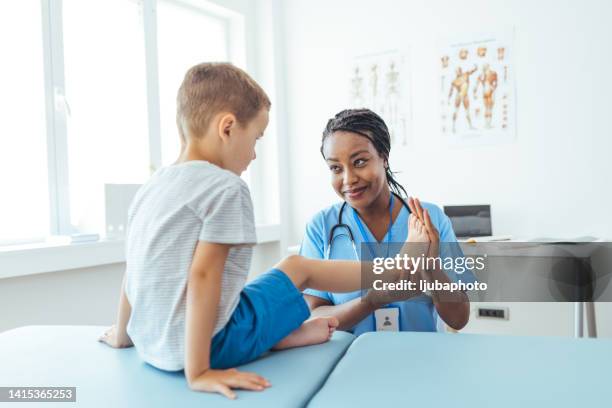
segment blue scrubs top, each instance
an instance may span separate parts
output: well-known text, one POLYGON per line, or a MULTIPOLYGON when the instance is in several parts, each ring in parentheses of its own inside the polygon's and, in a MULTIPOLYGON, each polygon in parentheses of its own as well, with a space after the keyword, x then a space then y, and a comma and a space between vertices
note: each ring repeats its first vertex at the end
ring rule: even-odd
MULTIPOLYGON (((300 250, 300 254, 306 257, 318 259, 325 259, 330 231, 338 222, 339 212, 343 202, 339 202, 317 213, 307 225, 305 234, 300 250)), ((444 327, 443 322, 439 319, 431 298, 425 295, 421 295, 404 301, 394 303, 390 305, 399 308, 400 331, 436 331, 444 327)), ((441 242, 457 242, 450 220, 439 207, 431 203, 421 202, 422 207, 429 212, 432 222, 439 232, 441 242)), ((346 228, 337 228, 334 232, 333 244, 329 255, 329 259, 358 260, 359 254, 355 253, 346 228)), ((363 221, 362 222, 366 236, 365 241, 355 220, 352 207, 346 205, 343 213, 342 221, 349 226, 353 235, 358 252, 362 242, 376 242, 375 238, 363 221)), ((361 296, 361 291, 346 293, 336 293, 307 289, 303 293, 322 298, 334 305, 342 304, 361 296)), ((392 226, 391 234, 394 242, 403 242, 407 239, 409 210, 404 205, 392 226)), ((375 330, 375 321, 373 312, 353 327, 350 331, 356 335, 375 330)), ((441 256, 464 256, 458 245, 441 246, 441 256), (454 253, 443 253, 448 250, 454 253)), ((451 281, 459 281, 470 282, 474 280, 470 271, 459 275, 453 271, 446 271, 451 281)), ((396 205, 402 205, 399 200, 395 200, 396 205)), ((391 252, 388 256, 392 257, 397 254, 391 252)))

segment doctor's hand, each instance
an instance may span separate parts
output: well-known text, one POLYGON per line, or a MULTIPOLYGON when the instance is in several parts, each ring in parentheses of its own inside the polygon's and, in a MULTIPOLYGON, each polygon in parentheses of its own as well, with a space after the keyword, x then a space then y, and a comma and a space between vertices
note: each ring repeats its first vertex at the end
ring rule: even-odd
POLYGON ((264 378, 254 373, 248 372, 241 372, 233 368, 222 370, 208 369, 197 377, 190 381, 189 385, 192 390, 208 392, 221 394, 230 399, 235 399, 236 395, 231 389, 242 389, 254 391, 262 391, 272 385, 264 378))
MULTIPOLYGON (((377 309, 392 303, 399 302, 421 295, 423 293, 419 290, 392 290, 394 291, 386 290, 378 290, 370 289, 367 293, 363 299, 366 302, 374 308, 377 309)), ((418 282, 417 285, 418 288, 418 282)))
POLYGON ((417 219, 421 222, 428 236, 430 244, 428 252, 428 256, 434 257, 439 255, 439 244, 440 240, 439 231, 436 229, 431 220, 430 215, 428 210, 422 208, 421 204, 418 198, 414 198, 410 197, 408 201, 408 205, 412 213, 411 215, 415 215, 417 219))
POLYGON ((426 243, 430 242, 430 239, 424 223, 414 214, 410 214, 408 224, 409 222, 408 235, 407 242, 418 243, 426 243))
POLYGON ((376 309, 383 306, 391 303, 403 301, 419 295, 422 293, 419 288, 418 282, 420 278, 420 274, 412 272, 408 269, 399 268, 401 269, 392 269, 385 271, 383 275, 378 275, 384 284, 378 286, 379 290, 373 289, 377 286, 373 286, 363 297, 363 300, 376 309), (412 282, 413 288, 409 288, 395 285, 391 290, 383 285, 386 284, 398 284, 405 282, 412 282))

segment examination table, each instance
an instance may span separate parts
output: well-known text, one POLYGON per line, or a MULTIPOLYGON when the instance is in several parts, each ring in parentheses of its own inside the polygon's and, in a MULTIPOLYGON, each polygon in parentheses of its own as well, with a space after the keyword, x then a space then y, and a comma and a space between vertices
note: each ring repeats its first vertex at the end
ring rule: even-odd
POLYGON ((114 350, 96 341, 105 328, 93 326, 28 326, 0 333, 0 387, 51 386, 76 387, 76 404, 68 402, 21 403, 16 406, 69 407, 303 407, 359 407, 380 408, 388 406, 441 407, 546 407, 609 406, 612 396, 609 389, 612 370, 612 340, 579 339, 551 337, 515 337, 463 334, 417 333, 368 333, 357 338, 345 332, 336 332, 330 342, 324 344, 272 353, 240 368, 258 373, 269 379, 273 386, 262 392, 237 391, 238 400, 230 401, 219 395, 192 392, 187 387, 183 373, 169 373, 158 370, 141 361, 134 348, 114 350))

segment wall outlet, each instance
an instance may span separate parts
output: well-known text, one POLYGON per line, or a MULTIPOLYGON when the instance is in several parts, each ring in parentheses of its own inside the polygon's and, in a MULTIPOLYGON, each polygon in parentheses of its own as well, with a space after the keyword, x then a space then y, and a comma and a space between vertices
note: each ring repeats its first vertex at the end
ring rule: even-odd
POLYGON ((492 318, 496 319, 509 320, 509 308, 482 307, 478 307, 476 310, 477 317, 482 318, 492 318))

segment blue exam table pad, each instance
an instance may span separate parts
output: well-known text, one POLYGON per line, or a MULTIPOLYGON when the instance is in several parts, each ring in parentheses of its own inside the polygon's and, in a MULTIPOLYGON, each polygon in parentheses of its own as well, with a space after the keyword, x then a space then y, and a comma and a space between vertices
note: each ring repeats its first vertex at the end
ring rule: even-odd
POLYGON ((86 326, 28 326, 0 333, 0 386, 76 386, 77 404, 68 402, 0 403, 0 406, 75 407, 307 407, 316 408, 409 406, 414 407, 583 407, 611 406, 610 382, 612 347, 612 339, 580 339, 556 337, 533 337, 411 332, 393 333, 389 332, 367 333, 357 338, 345 332, 335 332, 331 341, 323 344, 270 353, 238 369, 259 373, 269 379, 273 386, 262 392, 237 391, 238 399, 231 401, 220 395, 190 391, 182 372, 163 372, 143 362, 134 348, 114 350, 96 340, 106 327, 86 326))
POLYGON ((323 344, 269 353, 256 361, 237 368, 261 374, 272 383, 272 387, 261 392, 237 391, 237 400, 230 400, 221 395, 190 391, 188 387, 183 372, 167 372, 159 370, 143 362, 134 348, 114 349, 96 341, 107 327, 85 326, 28 326, 0 333, 0 386, 76 386, 76 404, 70 402, 0 403, 0 407, 6 405, 22 407, 30 406, 59 407, 195 407, 303 407, 320 388, 333 368, 354 339, 354 335, 344 332, 335 332, 331 340, 323 344))
POLYGON ((596 407, 611 406, 612 340, 587 338, 500 336, 491 335, 411 332, 392 333, 379 332, 361 335, 352 344, 320 390, 309 403, 308 408, 369 407, 401 406, 420 407, 539 407, 596 407))

